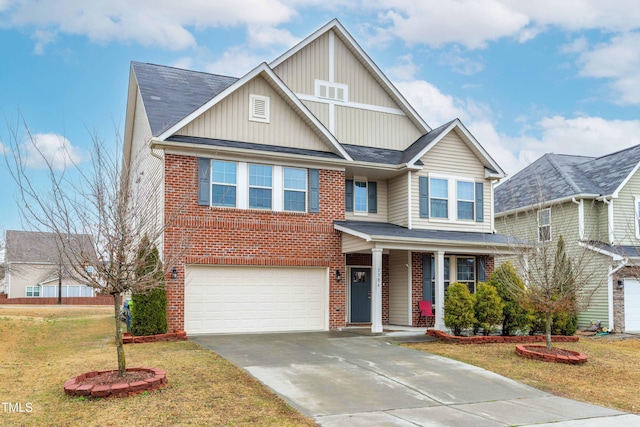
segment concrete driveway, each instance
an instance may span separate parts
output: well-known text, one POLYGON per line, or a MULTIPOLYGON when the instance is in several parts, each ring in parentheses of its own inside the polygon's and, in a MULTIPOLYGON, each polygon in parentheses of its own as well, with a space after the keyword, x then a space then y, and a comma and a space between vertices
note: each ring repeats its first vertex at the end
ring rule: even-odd
POLYGON ((502 426, 521 425, 586 426, 640 426, 640 417, 596 406, 557 397, 473 366, 399 346, 395 342, 402 339, 392 336, 363 336, 348 332, 319 332, 312 333, 195 336, 190 339, 215 352, 248 372, 270 388, 305 415, 312 417, 322 426, 502 426))

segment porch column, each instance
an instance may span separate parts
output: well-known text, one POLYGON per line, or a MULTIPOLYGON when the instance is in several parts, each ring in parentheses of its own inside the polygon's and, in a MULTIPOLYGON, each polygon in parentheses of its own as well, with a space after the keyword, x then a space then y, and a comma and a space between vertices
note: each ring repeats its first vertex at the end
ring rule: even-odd
POLYGON ((378 248, 374 248, 372 251, 372 272, 371 295, 371 318, 372 322, 371 331, 373 333, 379 333, 383 331, 382 320, 382 249, 378 248))
POLYGON ((434 328, 437 330, 445 330, 444 319, 444 298, 445 294, 444 283, 444 251, 439 251, 435 253, 434 265, 435 269, 435 287, 436 291, 435 312, 435 323, 434 328))

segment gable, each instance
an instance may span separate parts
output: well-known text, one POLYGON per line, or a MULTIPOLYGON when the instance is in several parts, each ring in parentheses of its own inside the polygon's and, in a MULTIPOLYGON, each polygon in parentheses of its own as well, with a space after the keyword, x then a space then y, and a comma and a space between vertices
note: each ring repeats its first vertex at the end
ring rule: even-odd
POLYGON ((443 173, 465 177, 470 177, 485 180, 485 168, 482 162, 462 139, 454 129, 443 136, 441 140, 421 157, 421 160, 424 164, 424 170, 437 173, 443 173))
POLYGON ((301 116, 262 76, 259 75, 250 80, 176 132, 179 135, 228 140, 329 152, 331 150, 310 127, 301 116), (249 120, 250 95, 257 95, 269 97, 269 122, 265 123, 249 120))

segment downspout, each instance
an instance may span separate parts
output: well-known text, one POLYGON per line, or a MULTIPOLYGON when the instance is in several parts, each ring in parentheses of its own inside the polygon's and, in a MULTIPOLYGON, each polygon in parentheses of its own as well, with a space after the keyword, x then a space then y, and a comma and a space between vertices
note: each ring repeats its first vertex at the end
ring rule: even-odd
POLYGON ((584 222, 584 206, 583 199, 578 200, 574 197, 573 199, 572 197, 572 202, 578 205, 579 234, 579 238, 581 241, 584 240, 584 229, 585 231, 584 222))
POLYGON ((614 237, 613 214, 613 207, 612 198, 608 197, 610 198, 602 198, 602 200, 608 207, 608 232, 609 244, 614 244, 614 237))

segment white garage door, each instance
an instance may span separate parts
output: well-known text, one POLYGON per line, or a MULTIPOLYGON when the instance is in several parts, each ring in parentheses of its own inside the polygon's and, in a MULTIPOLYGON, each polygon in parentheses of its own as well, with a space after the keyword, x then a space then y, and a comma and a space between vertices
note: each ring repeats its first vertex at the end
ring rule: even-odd
POLYGON ((328 330, 327 268, 242 267, 232 266, 188 266, 186 272, 185 297, 185 331, 189 334, 266 332, 328 330))
POLYGON ((625 278, 624 283, 624 300, 625 322, 625 331, 634 332, 640 332, 640 281, 633 279, 625 278))

